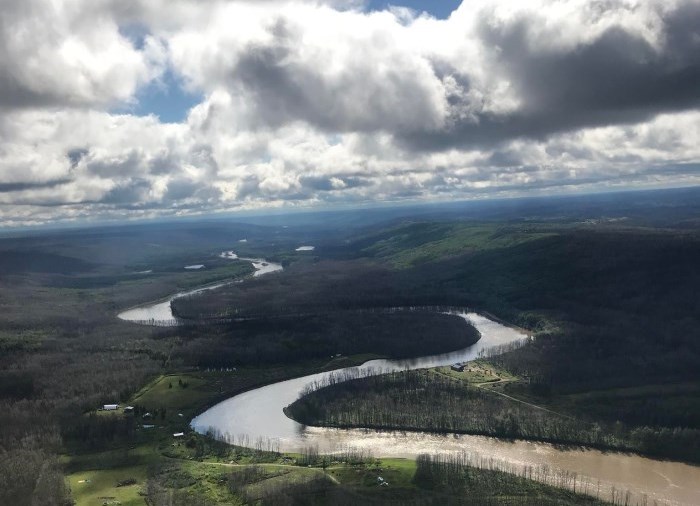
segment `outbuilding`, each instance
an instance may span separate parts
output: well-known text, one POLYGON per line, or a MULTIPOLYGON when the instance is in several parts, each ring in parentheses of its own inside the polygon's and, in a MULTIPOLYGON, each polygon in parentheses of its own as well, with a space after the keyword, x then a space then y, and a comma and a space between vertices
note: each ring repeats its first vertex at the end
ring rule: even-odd
POLYGON ((118 410, 119 406, 118 404, 106 404, 104 405, 103 406, 103 410, 108 411, 118 410))

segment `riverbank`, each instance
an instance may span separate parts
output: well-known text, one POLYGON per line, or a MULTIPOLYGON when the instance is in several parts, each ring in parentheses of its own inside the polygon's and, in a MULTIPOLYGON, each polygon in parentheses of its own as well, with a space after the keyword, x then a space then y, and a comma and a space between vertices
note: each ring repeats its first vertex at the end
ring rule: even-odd
MULTIPOLYGON (((361 461, 377 454, 378 443, 356 445, 355 458, 325 457, 313 451, 279 453, 275 442, 240 438, 237 445, 223 444, 209 437, 185 430, 182 439, 172 436, 180 431, 189 413, 208 403, 215 402, 217 395, 231 395, 226 388, 252 384, 264 378, 271 382, 282 371, 245 369, 233 371, 202 371, 161 376, 142 389, 128 402, 152 412, 151 428, 137 431, 136 439, 119 443, 110 450, 93 452, 79 452, 67 460, 69 479, 78 506, 91 504, 95 497, 113 497, 125 504, 141 504, 140 492, 158 493, 156 484, 175 493, 208 500, 214 503, 236 504, 240 500, 312 491, 320 497, 319 504, 336 504, 336 492, 367 500, 386 498, 422 498, 442 501, 450 497, 463 497, 465 492, 479 499, 475 504, 586 504, 604 504, 561 487, 576 485, 578 492, 586 491, 602 498, 612 499, 611 488, 574 473, 564 473, 552 467, 510 465, 498 454, 486 450, 472 455, 474 459, 488 455, 481 465, 491 467, 482 470, 471 468, 461 475, 433 473, 429 481, 416 477, 418 465, 415 459, 381 458, 366 462, 361 461), (256 485, 232 474, 238 471, 257 475, 256 485), (377 484, 377 476, 389 482, 388 489, 377 484), (323 482, 305 480, 310 477, 323 478, 323 482), (547 485, 534 482, 538 478, 546 481, 547 485)), ((104 417, 124 417, 123 412, 103 412, 104 417)), ((618 500, 625 497, 626 489, 618 487, 615 493, 618 500)), ((356 437, 347 441, 346 449, 360 442, 356 437)), ((489 377, 487 372, 473 370, 471 375, 489 377)), ((450 437, 442 438, 443 442, 461 442, 450 437)), ((354 357, 358 362, 368 357, 354 357)), ((319 366, 326 369, 331 363, 319 366)), ((444 455, 455 454, 449 450, 444 455)))
MULTIPOLYGON (((120 455, 104 454, 99 458, 117 460, 121 457, 129 465, 101 471, 77 469, 67 477, 77 506, 90 506, 97 503, 119 504, 123 506, 142 506, 145 496, 155 503, 164 498, 172 503, 225 505, 297 503, 340 506, 359 504, 464 504, 502 506, 580 505, 601 506, 609 503, 563 489, 500 471, 468 467, 457 476, 453 470, 434 466, 426 477, 426 466, 414 460, 398 459, 380 459, 349 455, 311 461, 309 455, 293 454, 272 455, 233 449, 227 455, 216 451, 196 458, 191 450, 178 457, 168 456, 138 446, 120 455)), ((186 449, 191 440, 174 443, 174 450, 186 449)))
POLYGON ((387 431, 410 431, 443 434, 465 434, 549 443, 559 445, 628 452, 654 457, 660 456, 643 450, 647 447, 637 434, 613 433, 612 429, 512 397, 495 388, 508 384, 523 383, 521 379, 485 361, 477 361, 466 365, 462 372, 446 367, 423 371, 397 372, 385 375, 314 384, 314 389, 284 409, 287 416, 304 425, 345 429, 363 428, 387 431), (400 408, 407 405, 411 406, 410 412, 400 408))
POLYGON ((357 500, 400 500, 405 498, 443 501, 451 497, 460 497, 464 492, 494 505, 529 504, 605 504, 583 496, 497 471, 473 468, 456 482, 452 476, 449 489, 440 485, 440 473, 434 473, 432 481, 416 480, 417 464, 413 459, 376 459, 370 451, 350 451, 344 455, 324 456, 317 453, 277 453, 270 442, 249 441, 249 447, 221 443, 205 435, 200 435, 185 428, 190 415, 216 402, 219 397, 251 390, 262 383, 278 381, 288 375, 327 369, 350 362, 356 365, 374 357, 364 356, 334 358, 324 364, 308 364, 294 368, 218 370, 159 375, 130 398, 128 404, 135 407, 134 413, 125 413, 123 408, 97 413, 103 420, 130 420, 136 425, 133 437, 113 441, 108 449, 73 448, 73 455, 62 458, 68 472, 67 478, 77 506, 92 505, 97 500, 119 501, 122 505, 141 505, 145 494, 152 498, 171 489, 175 497, 205 500, 215 504, 236 504, 264 499, 271 502, 277 496, 314 495, 320 504, 338 504, 339 495, 357 500), (376 480, 380 477, 389 485, 383 486, 376 480), (172 435, 184 432, 181 438, 172 435))
MULTIPOLYGON (((472 466, 457 478, 446 469, 432 472, 428 480, 415 459, 375 458, 370 451, 349 451, 331 456, 320 455, 312 450, 300 453, 279 453, 267 442, 250 442, 250 448, 221 443, 209 437, 185 430, 183 437, 175 437, 188 413, 214 401, 220 388, 239 388, 264 380, 271 381, 284 371, 243 369, 234 371, 204 371, 158 376, 128 401, 137 408, 135 414, 124 414, 123 409, 100 413, 105 418, 129 418, 151 428, 140 428, 133 439, 113 443, 109 449, 77 452, 64 459, 69 483, 77 506, 85 506, 107 500, 130 506, 142 505, 144 495, 153 500, 168 493, 176 502, 200 500, 213 504, 275 503, 276 498, 313 497, 316 504, 355 504, 359 502, 417 500, 445 502, 462 498, 466 492, 478 504, 535 506, 543 504, 599 506, 606 503, 550 485, 543 484, 499 470, 472 466), (152 415, 142 422, 145 409, 152 415)), ((366 357, 344 357, 359 362, 366 357)), ((330 362, 320 368, 332 366, 330 362)))
MULTIPOLYGON (((109 450, 91 447, 87 443, 82 447, 72 446, 72 457, 65 457, 70 471, 69 480, 79 504, 87 504, 95 497, 114 497, 126 504, 130 504, 135 495, 134 489, 147 488, 146 477, 153 474, 148 469, 174 459, 181 462, 193 459, 214 460, 221 463, 231 462, 254 463, 271 458, 270 454, 254 447, 263 443, 248 439, 239 441, 253 448, 222 444, 209 437, 190 432, 186 426, 191 417, 223 398, 252 391, 261 386, 296 376, 303 376, 316 371, 326 371, 341 367, 355 366, 381 358, 370 354, 335 357, 315 362, 272 368, 221 368, 163 375, 155 378, 126 402, 135 409, 130 413, 125 413, 123 409, 87 414, 93 421, 108 425, 123 424, 131 431, 128 437, 113 439, 109 450), (183 432, 183 440, 172 436, 183 432), (131 484, 116 488, 118 482, 131 484)), ((282 463, 294 458, 294 454, 274 456, 275 462, 282 463)), ((205 497, 221 497, 221 488, 214 488, 205 493, 205 497)), ((403 481, 410 482, 412 475, 410 470, 403 481)), ((201 476, 198 470, 192 473, 201 476)), ((410 486, 412 493, 417 488, 410 486)))
MULTIPOLYGON (((447 455, 453 455, 468 451, 481 455, 489 455, 519 469, 552 469, 556 475, 584 477, 586 482, 607 497, 625 490, 632 504, 654 499, 660 504, 675 504, 694 505, 700 497, 700 491, 693 484, 700 481, 700 469, 678 462, 657 461, 634 455, 593 450, 564 448, 551 444, 479 436, 433 435, 424 433, 373 431, 365 429, 336 429, 305 427, 286 417, 281 410, 315 385, 323 385, 325 381, 342 385, 345 372, 357 378, 410 369, 423 369, 475 359, 491 346, 504 347, 522 339, 522 335, 480 315, 469 314, 468 317, 482 334, 482 339, 474 346, 460 353, 403 361, 382 361, 366 364, 352 371, 340 371, 332 375, 320 374, 274 384, 236 396, 215 406, 193 420, 192 426, 202 434, 210 430, 229 442, 250 445, 253 441, 266 440, 274 442, 276 448, 282 451, 299 451, 312 445, 321 452, 331 452, 350 447, 389 457, 415 458, 426 452, 447 455), (248 434, 241 440, 240 434, 248 434)), ((413 411, 414 404, 401 403, 394 412, 413 411), (412 410, 404 409, 411 404, 412 410)), ((450 413, 433 407, 432 411, 437 414, 450 413)))
POLYGON ((201 283, 190 289, 181 291, 155 300, 130 307, 118 313, 117 318, 142 325, 161 326, 176 326, 180 324, 182 319, 173 311, 172 302, 178 299, 197 295, 207 291, 226 286, 233 283, 240 282, 247 277, 257 277, 279 271, 283 269, 282 265, 262 259, 242 258, 221 257, 237 261, 228 268, 237 274, 224 276, 217 274, 208 275, 208 277, 215 276, 212 280, 201 283))
MULTIPOLYGON (((126 435, 114 438, 106 445, 93 446, 87 442, 71 445, 62 459, 76 505, 92 506, 95 501, 109 499, 123 505, 142 506, 144 495, 150 495, 149 482, 153 480, 154 469, 168 469, 172 472, 176 471, 177 478, 168 484, 179 494, 186 493, 215 503, 239 504, 237 495, 230 493, 224 481, 208 479, 219 466, 235 462, 239 465, 258 464, 262 461, 287 462, 281 455, 272 456, 253 450, 232 447, 218 442, 205 435, 198 435, 189 429, 188 422, 194 415, 226 398, 268 384, 332 367, 334 360, 325 362, 309 363, 291 367, 223 369, 204 371, 175 372, 156 376, 114 411, 97 411, 84 416, 109 426, 120 424, 130 427, 126 435), (172 436, 179 433, 185 434, 181 440, 172 436), (125 412, 124 406, 134 407, 133 411, 125 412)), ((343 357, 354 364, 364 362, 368 357, 343 357)))

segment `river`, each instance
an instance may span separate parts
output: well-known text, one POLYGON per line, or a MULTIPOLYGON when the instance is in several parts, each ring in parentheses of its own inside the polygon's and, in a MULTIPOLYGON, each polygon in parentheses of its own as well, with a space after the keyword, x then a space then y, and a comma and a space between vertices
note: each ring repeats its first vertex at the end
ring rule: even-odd
MULTIPOLYGON (((337 375, 349 370, 364 374, 433 367, 475 359, 481 351, 496 346, 511 343, 524 337, 520 332, 475 313, 463 313, 463 317, 469 320, 481 333, 481 339, 470 347, 451 353, 406 360, 372 360, 356 368, 316 374, 280 382, 245 392, 219 403, 192 420, 191 427, 202 434, 210 429, 227 436, 229 441, 252 447, 263 442, 272 443, 276 449, 283 451, 299 451, 312 446, 325 453, 350 448, 370 451, 376 456, 413 458, 422 453, 455 453, 468 452, 519 468, 528 466, 547 470, 548 475, 553 477, 564 472, 577 472, 580 489, 582 478, 586 478, 590 486, 587 491, 609 500, 613 490, 630 492, 630 504, 643 504, 646 496, 650 505, 654 503, 678 506, 700 505, 700 467, 677 462, 655 460, 636 455, 587 449, 566 448, 544 443, 502 440, 483 436, 453 435, 438 435, 426 433, 351 430, 305 427, 286 417, 282 409, 296 400, 307 385, 333 374, 337 375)), ((170 302, 176 298, 214 289, 232 282, 228 281, 178 293, 159 301, 132 308, 119 314, 119 318, 143 324, 179 325, 170 308, 170 302)), ((281 270, 281 265, 258 259, 240 259, 252 262, 258 276, 281 270)))
MULTIPOLYGON (((163 299, 134 307, 119 313, 117 317, 123 320, 145 325, 172 326, 179 326, 182 322, 172 313, 171 302, 178 298, 195 295, 203 292, 212 290, 242 280, 233 280, 214 283, 191 290, 179 292, 163 299)), ((240 258, 231 251, 220 254, 221 258, 228 258, 232 260, 237 260, 250 262, 253 266, 255 270, 252 276, 257 277, 279 271, 283 269, 283 265, 262 259, 246 258, 240 258)))
POLYGON ((580 491, 582 479, 588 483, 588 492, 609 500, 613 490, 630 492, 630 504, 642 504, 646 495, 650 505, 655 500, 662 504, 687 506, 700 504, 700 467, 675 462, 655 460, 631 454, 559 447, 551 444, 522 441, 512 441, 480 436, 458 435, 439 435, 424 433, 334 429, 303 426, 283 414, 283 408, 295 401, 308 385, 347 371, 368 374, 440 366, 477 358, 481 351, 491 347, 511 343, 524 337, 520 332, 475 313, 464 313, 463 317, 469 320, 481 333, 481 339, 473 345, 457 352, 408 360, 372 360, 358 367, 316 374, 280 382, 245 392, 219 403, 192 420, 191 427, 202 434, 212 429, 232 442, 246 446, 271 446, 280 451, 297 452, 314 446, 322 452, 331 452, 351 448, 370 451, 376 456, 413 458, 422 453, 455 453, 468 452, 483 457, 490 457, 508 466, 547 469, 552 482, 564 472, 577 473, 580 491))

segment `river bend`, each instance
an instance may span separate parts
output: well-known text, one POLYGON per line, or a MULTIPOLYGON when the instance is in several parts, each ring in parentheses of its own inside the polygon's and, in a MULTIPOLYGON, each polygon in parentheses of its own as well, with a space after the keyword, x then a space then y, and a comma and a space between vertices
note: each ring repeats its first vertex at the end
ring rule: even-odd
MULTIPOLYGON (((520 332, 475 313, 462 313, 480 331, 481 339, 470 347, 451 353, 406 360, 372 360, 358 367, 316 374, 280 382, 239 394, 214 406, 192 420, 191 427, 202 434, 210 429, 228 437, 229 441, 253 447, 263 441, 272 442, 280 451, 299 451, 311 446, 323 452, 331 452, 349 448, 371 451, 375 456, 414 458, 421 453, 455 453, 468 452, 516 466, 546 468, 553 472, 575 472, 580 477, 586 477, 603 499, 610 499, 612 490, 630 491, 631 504, 655 503, 677 506, 700 505, 700 467, 677 462, 661 461, 624 453, 559 447, 551 444, 522 441, 511 441, 482 436, 444 435, 416 432, 369 431, 356 429, 335 429, 303 426, 285 416, 282 409, 292 403, 309 384, 350 369, 358 373, 367 374, 434 367, 475 359, 485 349, 514 342, 525 337, 520 332)), ((170 302, 177 298, 211 290, 235 281, 227 281, 175 294, 165 299, 126 310, 117 316, 121 319, 148 325, 180 325, 171 310, 170 302)), ((281 270, 281 265, 258 259, 239 259, 251 262, 256 269, 254 277, 281 270)), ((236 259, 235 255, 226 258, 236 259)))
POLYGON ((515 330, 475 313, 462 313, 463 317, 469 320, 481 333, 481 339, 473 345, 457 352, 408 360, 372 360, 358 367, 315 374, 276 383, 239 394, 212 407, 192 420, 191 427, 202 434, 211 429, 233 443, 253 447, 270 443, 280 451, 297 452, 309 447, 316 447, 322 452, 332 452, 350 448, 370 451, 376 456, 413 458, 422 453, 455 453, 468 452, 521 468, 525 467, 546 468, 553 474, 566 472, 575 473, 590 484, 589 492, 594 491, 603 499, 610 500, 612 491, 630 491, 630 504, 643 504, 645 496, 648 502, 678 506, 700 505, 700 467, 677 462, 661 461, 624 453, 561 447, 546 443, 503 440, 491 437, 462 435, 440 435, 416 432, 399 432, 352 429, 336 429, 304 426, 285 416, 283 408, 294 402, 309 384, 351 370, 367 374, 434 367, 475 359, 482 350, 522 339, 524 335, 515 330))

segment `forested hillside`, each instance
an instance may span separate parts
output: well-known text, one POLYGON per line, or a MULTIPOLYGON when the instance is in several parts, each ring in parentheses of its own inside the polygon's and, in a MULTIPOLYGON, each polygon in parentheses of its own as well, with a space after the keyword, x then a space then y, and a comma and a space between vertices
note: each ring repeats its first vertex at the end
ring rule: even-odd
MULTIPOLYGON (((516 379, 500 385, 503 394, 600 425, 602 432, 593 436, 573 426, 531 417, 531 413, 469 391, 464 397, 442 383, 427 386, 434 397, 470 405, 505 421, 498 428, 440 422, 436 427, 549 440, 552 432, 588 444, 617 443, 609 445, 691 460, 695 435, 700 428, 700 301, 700 244, 693 201, 680 207, 658 196, 648 200, 649 212, 637 207, 618 208, 606 199, 605 214, 556 203, 529 203, 529 215, 517 215, 521 209, 491 205, 487 220, 449 210, 408 217, 392 212, 386 221, 367 212, 354 227, 338 228, 319 216, 299 227, 238 225, 221 221, 179 226, 166 224, 30 234, 0 239, 0 310, 0 427, 0 500, 12 504, 62 504, 71 498, 64 476, 77 479, 94 466, 133 469, 140 487, 145 487, 151 460, 163 458, 147 434, 135 432, 134 422, 120 413, 107 417, 96 410, 102 404, 132 402, 140 390, 155 380, 152 404, 170 432, 187 430, 187 417, 229 395, 273 381, 349 365, 380 356, 409 357, 463 348, 473 342, 477 334, 460 319, 434 313, 457 307, 483 312, 527 329, 535 338, 526 346, 489 360, 516 379), (124 309, 214 281, 246 279, 210 292, 174 301, 173 309, 188 325, 171 328, 139 326, 115 318, 124 309), (250 263, 220 257, 221 250, 283 263, 285 270, 269 276, 253 277, 250 263), (173 374, 191 388, 159 380, 173 374), (139 456, 111 457, 134 446, 139 456), (314 251, 295 251, 302 243, 316 246, 314 251), (204 265, 200 271, 185 270, 191 264, 204 265)), ((207 438, 192 435, 192 455, 207 455, 207 438)), ((386 419, 382 423, 417 426, 414 419, 386 419)), ((344 415, 341 409, 312 419, 344 415)), ((420 397, 408 403, 420 407, 420 397)))

